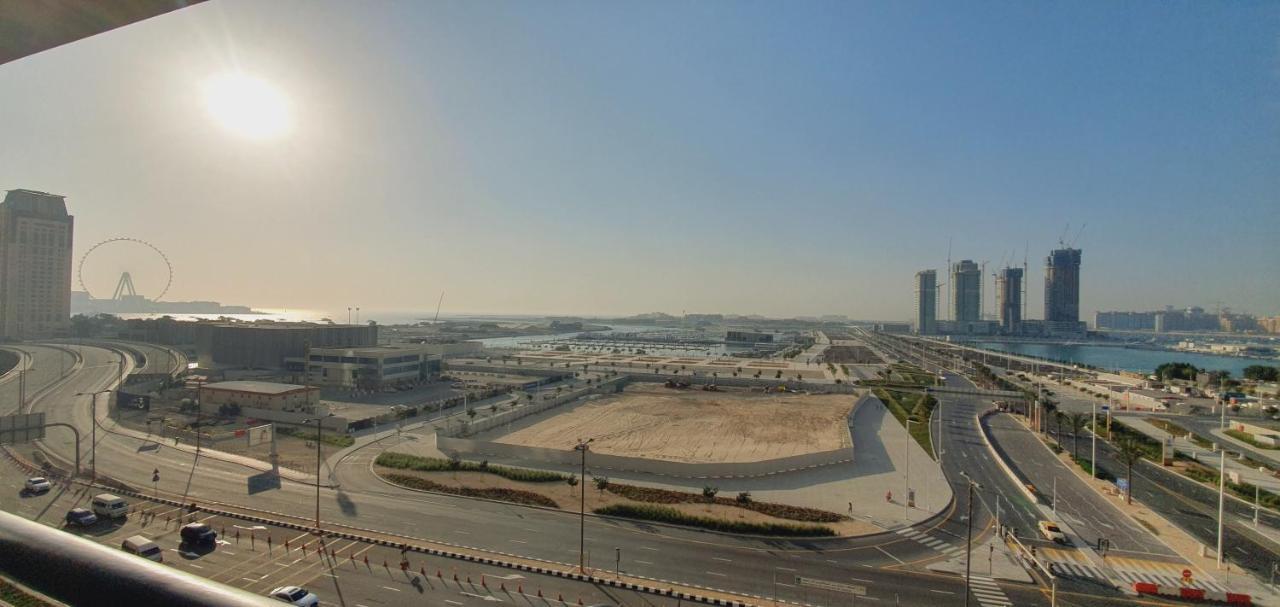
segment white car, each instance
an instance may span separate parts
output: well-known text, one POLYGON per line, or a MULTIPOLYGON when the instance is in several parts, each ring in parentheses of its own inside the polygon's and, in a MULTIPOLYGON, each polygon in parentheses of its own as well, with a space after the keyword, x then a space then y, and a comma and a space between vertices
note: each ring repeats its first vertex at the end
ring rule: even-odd
POLYGON ((1038 527, 1042 535, 1047 539, 1056 543, 1066 543, 1067 538, 1060 528, 1057 524, 1049 521, 1039 521, 1038 527))
POLYGON ((300 607, 317 607, 319 603, 318 596, 298 586, 285 586, 276 588, 270 592, 270 596, 279 601, 300 607))
POLYGON ((52 489, 52 485, 49 480, 43 477, 33 477, 26 480, 24 486, 24 491, 31 493, 44 493, 52 489))

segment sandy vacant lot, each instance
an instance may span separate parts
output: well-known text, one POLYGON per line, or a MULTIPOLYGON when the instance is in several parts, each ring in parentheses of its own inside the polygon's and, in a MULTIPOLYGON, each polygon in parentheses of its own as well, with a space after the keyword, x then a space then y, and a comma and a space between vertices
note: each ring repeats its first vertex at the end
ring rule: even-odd
POLYGON ((624 393, 600 398, 572 408, 549 411, 546 418, 494 440, 504 443, 571 450, 578 438, 595 438, 590 448, 597 453, 685 462, 744 462, 765 460, 851 446, 846 419, 856 399, 851 395, 814 395, 768 394, 738 390, 708 393, 700 390, 675 390, 648 383, 630 385, 624 393))

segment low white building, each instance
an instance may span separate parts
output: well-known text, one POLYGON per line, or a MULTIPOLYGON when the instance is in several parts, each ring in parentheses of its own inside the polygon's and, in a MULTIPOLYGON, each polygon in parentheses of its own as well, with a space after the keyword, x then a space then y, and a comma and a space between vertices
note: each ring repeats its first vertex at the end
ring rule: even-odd
POLYGON ((449 344, 404 344, 346 348, 312 348, 309 353, 307 382, 323 385, 377 389, 386 387, 414 385, 431 380, 439 374, 441 368, 440 346, 449 344))

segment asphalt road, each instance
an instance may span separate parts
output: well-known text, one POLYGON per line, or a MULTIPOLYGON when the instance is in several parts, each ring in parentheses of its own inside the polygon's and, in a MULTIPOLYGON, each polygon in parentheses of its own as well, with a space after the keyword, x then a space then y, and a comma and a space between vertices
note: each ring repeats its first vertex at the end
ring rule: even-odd
MULTIPOLYGON (((965 469, 982 486, 974 512, 975 542, 989 526, 996 493, 1001 494, 1003 521, 1029 533, 1037 518, 994 464, 979 434, 974 415, 986 405, 975 400, 947 396, 935 430, 944 434, 943 467, 957 494, 956 506, 942 521, 917 527, 924 541, 893 533, 854 539, 804 540, 747 538, 588 516, 586 527, 587 546, 592 566, 606 569, 612 566, 616 548, 622 547, 623 569, 631 574, 760 596, 829 604, 846 604, 851 598, 793 584, 797 576, 864 586, 868 598, 911 604, 963 604, 963 579, 921 571, 924 564, 950 556, 937 547, 963 548, 967 528, 965 482, 958 472, 965 469)), ((416 492, 386 485, 367 473, 375 448, 358 451, 335 471, 342 488, 321 490, 321 514, 327 525, 342 524, 532 557, 567 566, 577 561, 577 514, 416 492)), ((135 438, 99 432, 98 471, 142 489, 148 489, 153 468, 161 471, 160 491, 197 501, 232 504, 302 517, 312 516, 315 487, 286 481, 281 488, 249 495, 246 480, 253 472, 233 464, 203 458, 135 438)), ((76 395, 106 388, 116 376, 118 355, 103 349, 84 347, 84 365, 64 380, 50 385, 46 394, 31 405, 47 412, 52 420, 73 423, 89 436, 89 397, 76 395)), ((1015 605, 1046 604, 1040 589, 1026 584, 999 584, 1015 605)), ((74 447, 67 433, 53 430, 45 445, 70 459, 74 447)), ((52 353, 33 348, 39 369, 62 364, 52 353)), ((947 383, 968 386, 968 381, 952 376, 947 383)))
MULTIPOLYGON (((1106 498, 1100 495, 1069 470, 1024 426, 1010 414, 1002 413, 988 418, 988 425, 992 432, 993 443, 1007 455, 1012 467, 1027 479, 1052 507, 1055 493, 1057 500, 1056 512, 1087 542, 1096 546, 1099 537, 1110 540, 1111 553, 1124 553, 1143 556, 1176 556, 1173 551, 1122 513, 1106 498)), ((1088 436, 1081 438, 1080 451, 1087 459, 1089 451, 1088 436)))
POLYGON ((278 586, 299 585, 317 593, 323 605, 397 605, 416 600, 435 605, 474 606, 496 603, 549 604, 560 596, 570 603, 656 606, 677 604, 678 600, 490 566, 409 553, 407 570, 400 567, 401 552, 392 547, 329 537, 322 539, 305 532, 201 513, 190 515, 167 505, 134 500, 129 517, 122 521, 103 520, 88 528, 66 527, 62 518, 71 507, 87 507, 91 492, 77 485, 73 490, 61 485, 43 495, 25 495, 20 492, 24 476, 15 466, 0 463, 0 508, 117 549, 125 537, 141 534, 163 547, 165 565, 264 596, 278 586), (203 522, 213 527, 220 537, 215 547, 198 549, 182 544, 177 531, 184 522, 203 522))

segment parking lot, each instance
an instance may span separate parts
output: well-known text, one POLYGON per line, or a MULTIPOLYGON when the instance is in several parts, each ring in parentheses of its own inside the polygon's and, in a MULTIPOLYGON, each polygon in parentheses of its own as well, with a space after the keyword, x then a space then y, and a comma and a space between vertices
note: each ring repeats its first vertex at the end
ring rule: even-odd
POLYGON ((47 494, 26 496, 22 491, 25 475, 10 465, 0 463, 0 508, 117 549, 128 536, 144 535, 163 549, 163 565, 262 595, 279 586, 299 585, 318 595, 322 605, 360 606, 418 604, 453 606, 508 603, 530 607, 564 605, 676 605, 677 600, 491 566, 410 552, 403 555, 397 548, 266 525, 254 524, 238 519, 199 512, 193 514, 168 505, 130 499, 128 517, 114 521, 102 520, 87 528, 67 527, 63 518, 72 507, 88 507, 93 495, 104 492, 75 485, 55 484, 47 494), (207 523, 219 534, 215 546, 196 549, 182 544, 178 533, 182 525, 189 522, 207 523))

